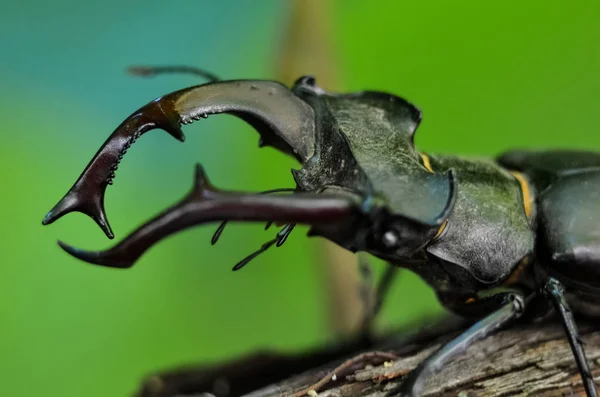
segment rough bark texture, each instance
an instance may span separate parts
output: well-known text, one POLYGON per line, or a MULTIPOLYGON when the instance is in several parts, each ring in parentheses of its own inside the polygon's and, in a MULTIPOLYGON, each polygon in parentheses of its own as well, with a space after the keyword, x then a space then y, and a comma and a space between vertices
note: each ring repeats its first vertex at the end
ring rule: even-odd
MULTIPOLYGON (((194 396, 237 397, 297 397, 318 395, 322 397, 382 397, 402 381, 405 375, 440 346, 459 334, 457 322, 446 318, 442 323, 428 322, 428 327, 412 331, 412 336, 405 333, 399 333, 375 343, 362 340, 294 355, 259 353, 222 364, 174 369, 148 377, 135 395, 139 397, 184 397, 194 396), (382 352, 380 356, 369 355, 367 360, 355 362, 341 370, 339 365, 365 352, 382 352), (391 360, 388 353, 393 353, 391 360)), ((527 396, 584 396, 581 380, 572 354, 561 325, 552 322, 532 325, 517 325, 496 333, 473 345, 448 363, 441 372, 430 378, 423 392, 422 397, 527 396)), ((600 380, 600 323, 596 320, 588 323, 580 322, 580 332, 596 383, 600 380)))
MULTIPOLYGON (((475 396, 565 396, 584 395, 579 375, 570 349, 560 325, 554 324, 517 326, 495 334, 475 344, 445 367, 439 374, 429 380, 423 393, 423 397, 444 396, 470 397, 475 396)), ((336 381, 330 381, 318 391, 318 395, 324 397, 362 396, 383 397, 386 391, 402 381, 402 377, 450 337, 444 336, 423 345, 395 347, 384 351, 397 353, 398 360, 377 365, 359 365, 344 373, 335 374, 336 381)), ((331 371, 344 360, 340 360, 317 369, 248 394, 253 397, 288 396, 306 389, 325 376, 332 376, 331 371)), ((580 325, 582 338, 586 344, 586 352, 596 381, 600 381, 600 326, 591 324, 580 325)), ((316 395, 312 391, 304 394, 316 395)))

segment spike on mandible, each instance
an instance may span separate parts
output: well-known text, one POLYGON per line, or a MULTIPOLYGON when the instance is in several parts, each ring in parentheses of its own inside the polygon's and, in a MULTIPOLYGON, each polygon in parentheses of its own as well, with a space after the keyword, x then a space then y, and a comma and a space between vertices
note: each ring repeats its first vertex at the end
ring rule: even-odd
POLYGON ((48 212, 42 221, 42 225, 47 225, 52 223, 64 215, 71 212, 77 211, 85 214, 91 217, 98 225, 109 239, 114 239, 114 234, 107 219, 102 196, 86 197, 78 193, 74 186, 49 212, 48 212))

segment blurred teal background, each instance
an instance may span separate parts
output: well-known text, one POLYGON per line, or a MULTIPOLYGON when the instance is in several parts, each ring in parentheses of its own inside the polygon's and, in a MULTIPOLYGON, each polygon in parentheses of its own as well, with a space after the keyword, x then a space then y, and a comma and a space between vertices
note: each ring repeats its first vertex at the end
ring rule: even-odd
MULTIPOLYGON (((316 242, 296 231, 287 244, 260 257, 241 272, 233 274, 230 267, 272 235, 255 224, 228 227, 215 248, 209 243, 214 227, 208 226, 187 231, 158 244, 131 270, 121 271, 89 266, 67 256, 54 244, 57 237, 84 249, 109 246, 100 230, 83 215, 71 215, 43 229, 40 219, 68 189, 104 140, 125 117, 150 99, 198 82, 190 76, 167 76, 146 80, 126 76, 125 67, 136 64, 185 64, 201 66, 226 78, 272 78, 292 7, 284 0, 156 1, 107 1, 101 2, 24 0, 4 3, 0 9, 0 97, 2 191, 0 241, 0 396, 128 396, 145 373, 181 364, 226 358, 262 347, 295 350, 334 340, 335 334, 326 321, 328 310, 323 304, 329 286, 322 280, 316 242)), ((377 89, 393 92, 410 100, 423 110, 424 118, 416 142, 425 151, 491 156, 512 147, 570 147, 600 149, 599 118, 600 94, 600 4, 594 0, 476 1, 377 1, 341 0, 327 3, 333 7, 331 23, 339 74, 339 91, 377 89)), ((108 217, 118 238, 183 195, 190 188, 193 162, 202 161, 214 183, 223 188, 255 190, 292 185, 289 170, 295 163, 270 149, 256 150, 257 134, 240 121, 223 115, 187 127, 185 145, 158 131, 147 135, 129 151, 106 198, 108 217)), ((380 325, 396 327, 440 310, 430 290, 409 274, 396 284, 380 325)))

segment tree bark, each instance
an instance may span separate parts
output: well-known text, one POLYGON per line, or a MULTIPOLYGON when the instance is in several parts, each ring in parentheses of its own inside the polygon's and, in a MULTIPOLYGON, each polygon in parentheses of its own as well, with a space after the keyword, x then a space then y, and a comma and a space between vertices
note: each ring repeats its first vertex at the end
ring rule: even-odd
MULTIPOLYGON (((445 366, 442 371, 429 379, 422 393, 422 397, 455 396, 465 397, 482 396, 490 397, 511 396, 568 396, 585 395, 575 362, 561 326, 555 322, 531 325, 516 325, 477 342, 445 366)), ((349 358, 360 354, 361 350, 347 351, 329 363, 268 385, 237 394, 229 386, 216 391, 216 380, 222 385, 234 385, 241 374, 212 372, 210 382, 205 382, 202 390, 197 387, 194 393, 208 392, 218 396, 243 395, 249 397, 319 396, 324 397, 382 397, 392 388, 402 382, 404 376, 444 343, 457 335, 457 331, 424 338, 428 341, 407 343, 407 339, 390 339, 376 344, 368 350, 395 354, 394 358, 373 354, 343 370, 333 371, 349 358), (321 380, 319 387, 314 385, 321 380)), ((598 323, 582 323, 579 330, 585 345, 587 357, 596 381, 600 381, 600 328, 598 323)), ((263 360, 254 358, 256 366, 247 359, 237 361, 235 365, 246 363, 244 374, 260 384, 261 377, 267 378, 274 373, 269 368, 280 370, 294 362, 294 356, 288 356, 284 361, 280 356, 271 367, 263 360)), ((146 396, 179 396, 192 395, 180 391, 172 394, 139 394, 146 396)), ((317 351, 298 357, 297 362, 321 354, 317 351)), ((163 383, 167 384, 166 377, 162 377, 163 383)))

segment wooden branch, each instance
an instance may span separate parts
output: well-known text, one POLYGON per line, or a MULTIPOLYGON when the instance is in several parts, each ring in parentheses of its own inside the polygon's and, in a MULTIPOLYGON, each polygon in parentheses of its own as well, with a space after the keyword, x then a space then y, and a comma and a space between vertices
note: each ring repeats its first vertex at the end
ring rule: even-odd
MULTIPOLYGON (((518 325, 495 334, 473 345, 463 354, 457 357, 438 374, 427 381, 422 397, 477 396, 495 397, 506 396, 585 396, 572 354, 560 325, 552 323, 533 325, 518 325)), ((383 351, 385 355, 371 354, 341 370, 332 371, 349 358, 358 355, 362 351, 348 352, 327 364, 249 392, 241 393, 247 397, 286 397, 304 395, 326 397, 383 397, 387 391, 402 381, 403 376, 416 367, 421 361, 457 333, 453 332, 431 339, 427 342, 406 344, 406 340, 389 340, 370 350, 383 351), (399 358, 390 361, 390 352, 399 358), (318 391, 312 386, 319 383, 318 391)), ((598 324, 582 323, 580 327, 582 338, 586 344, 586 352, 596 381, 600 381, 600 328, 598 324)), ((224 382, 232 386, 240 374, 228 377, 222 373, 193 393, 209 392, 218 396, 234 395, 232 387, 222 388, 224 382), (220 391, 215 388, 217 378, 220 383, 220 391)), ((252 381, 259 381, 273 375, 268 364, 264 361, 257 365, 246 365, 252 374, 252 381)), ((271 367, 279 370, 294 363, 293 356, 288 356, 271 367)), ((140 394, 144 396, 169 397, 191 395, 180 391, 173 394, 140 394)), ((299 362, 323 353, 316 352, 310 355, 296 356, 299 362)), ((242 362, 249 363, 248 359, 237 361, 236 366, 242 362)))

